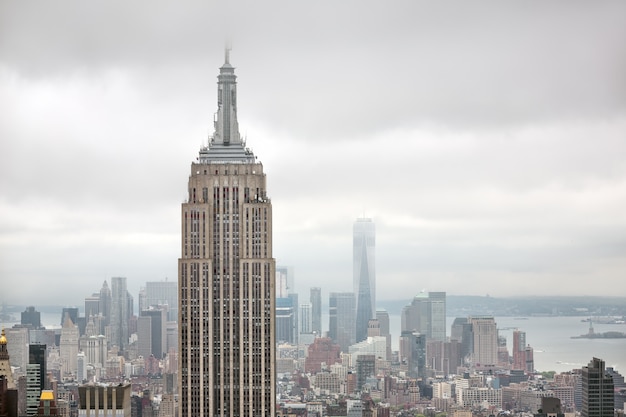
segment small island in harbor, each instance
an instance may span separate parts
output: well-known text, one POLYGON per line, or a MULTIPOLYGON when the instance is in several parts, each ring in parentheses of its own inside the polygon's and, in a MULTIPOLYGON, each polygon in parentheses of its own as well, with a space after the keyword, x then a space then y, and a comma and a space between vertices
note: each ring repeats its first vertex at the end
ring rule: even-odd
POLYGON ((609 339, 622 338, 626 338, 626 333, 622 332, 615 331, 611 331, 598 333, 594 332, 593 324, 590 318, 589 322, 590 324, 588 333, 578 336, 572 336, 571 339, 582 339, 580 338, 589 339, 609 339))

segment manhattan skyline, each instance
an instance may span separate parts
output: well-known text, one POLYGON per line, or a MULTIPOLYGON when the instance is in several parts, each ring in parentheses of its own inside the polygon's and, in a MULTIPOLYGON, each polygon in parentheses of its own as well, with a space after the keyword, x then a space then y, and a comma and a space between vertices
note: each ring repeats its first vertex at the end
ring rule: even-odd
POLYGON ((330 292, 350 291, 352 282, 351 227, 355 217, 372 217, 377 229, 377 300, 410 299, 422 290, 497 296, 544 294, 583 295, 626 295, 622 271, 626 265, 626 164, 626 101, 623 3, 526 5, 450 3, 446 5, 404 2, 392 6, 373 3, 330 5, 234 6, 226 10, 210 5, 128 5, 112 2, 105 5, 41 6, 36 14, 19 3, 0 5, 0 172, 0 276, 3 282, 20 282, 7 288, 0 301, 21 304, 71 304, 113 277, 125 277, 132 295, 147 281, 176 280, 181 206, 189 161, 211 132, 215 98, 214 69, 222 64, 224 38, 232 39, 232 55, 245 92, 239 99, 241 132, 267 167, 274 212, 274 255, 278 265, 294 266, 296 290, 303 298, 311 286, 321 286, 325 303, 330 292), (207 24, 208 16, 219 16, 215 24, 207 24))

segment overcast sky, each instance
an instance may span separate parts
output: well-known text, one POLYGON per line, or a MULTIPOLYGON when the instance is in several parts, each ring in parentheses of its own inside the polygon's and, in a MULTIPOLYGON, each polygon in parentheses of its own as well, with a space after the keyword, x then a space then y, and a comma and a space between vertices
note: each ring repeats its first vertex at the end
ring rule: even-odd
POLYGON ((372 217, 376 224, 377 299, 409 299, 421 290, 480 295, 626 295, 626 2, 585 1, 489 2, 350 1, 336 2, 229 2, 230 7, 217 7, 213 2, 109 1, 44 2, 2 1, 0 9, 0 301, 12 304, 78 304, 113 276, 126 276, 133 296, 146 281, 176 280, 180 243, 180 205, 186 194, 190 164, 212 131, 213 115, 217 108, 216 77, 224 59, 224 40, 232 42, 231 63, 237 68, 239 127, 265 169, 274 212, 274 255, 279 265, 294 266, 296 288, 305 299, 311 286, 322 286, 324 300, 330 291, 352 290, 352 225, 357 217, 372 217))

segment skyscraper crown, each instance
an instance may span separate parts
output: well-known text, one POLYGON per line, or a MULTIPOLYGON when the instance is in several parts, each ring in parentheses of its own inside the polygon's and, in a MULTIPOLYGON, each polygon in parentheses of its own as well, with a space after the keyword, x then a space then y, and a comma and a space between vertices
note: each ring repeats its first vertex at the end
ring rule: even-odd
POLYGON ((220 70, 218 77, 218 87, 217 104, 218 108, 214 118, 214 133, 209 139, 208 146, 201 148, 198 159, 200 163, 218 163, 231 162, 251 163, 255 161, 255 157, 249 149, 245 147, 245 143, 240 134, 237 118, 237 97, 235 68, 230 63, 230 49, 226 47, 225 54, 225 61, 220 70))

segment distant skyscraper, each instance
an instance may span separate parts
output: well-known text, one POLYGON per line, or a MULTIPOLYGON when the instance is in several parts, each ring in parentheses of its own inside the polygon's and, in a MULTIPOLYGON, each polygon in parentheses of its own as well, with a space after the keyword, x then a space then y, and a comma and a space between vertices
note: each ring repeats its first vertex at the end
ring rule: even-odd
POLYGON ((594 357, 590 363, 582 368, 582 404, 581 417, 610 417, 614 416, 614 386, 613 379, 610 374, 605 371, 605 361, 594 357))
POLYGON ((288 297, 291 301, 293 308, 294 319, 293 324, 294 324, 293 329, 293 334, 292 338, 294 345, 299 343, 300 324, 299 313, 299 297, 297 293, 288 293, 288 297))
POLYGON ((166 313, 165 309, 161 309, 155 308, 156 309, 145 310, 140 313, 139 319, 149 318, 148 322, 143 321, 143 325, 150 324, 149 334, 150 340, 148 341, 149 347, 149 353, 145 357, 149 356, 150 354, 154 355, 156 359, 161 359, 166 352, 166 313))
POLYGON ((312 333, 312 305, 309 303, 304 303, 300 305, 300 333, 305 334, 312 333))
POLYGON ((90 296, 86 297, 84 301, 85 307, 85 317, 88 322, 90 316, 98 316, 100 313, 100 297, 99 293, 95 293, 90 296))
POLYGON ((98 368, 102 368, 106 362, 107 356, 107 343, 104 335, 97 333, 97 327, 94 322, 92 317, 86 327, 85 333, 79 340, 79 348, 85 355, 86 364, 91 364, 98 368))
POLYGON ((425 292, 423 291, 414 297, 410 305, 403 308, 401 320, 401 331, 416 331, 430 339, 442 341, 446 340, 446 292, 425 292))
POLYGON ((21 313, 21 324, 30 326, 34 329, 39 329, 41 326, 40 312, 36 311, 34 307, 30 306, 31 307, 27 307, 25 311, 21 313))
POLYGON ((87 366, 86 357, 84 352, 79 352, 77 355, 77 364, 76 379, 79 383, 83 383, 88 377, 87 372, 87 366))
POLYGON ((146 283, 146 301, 147 307, 162 306, 167 306, 167 321, 178 321, 178 290, 176 282, 168 281, 151 281, 146 283))
POLYGON ((401 361, 405 361, 408 367, 409 375, 414 378, 426 376, 426 348, 427 344, 426 339, 426 335, 411 331, 402 331, 400 338, 400 357, 401 361))
POLYGON ((180 417, 247 416, 275 416, 275 330, 274 326, 276 265, 272 255, 272 206, 266 192, 266 177, 262 165, 248 148, 239 133, 237 118, 236 77, 227 53, 218 78, 218 109, 214 124, 215 129, 208 146, 201 148, 197 161, 192 163, 188 186, 188 199, 182 205, 181 257, 179 261, 179 381, 180 417))
MULTIPOLYGON (((105 326, 109 325, 110 321, 111 307, 112 299, 112 294, 106 280, 105 280, 101 289, 99 293, 99 304, 100 312, 104 318, 103 325, 105 326)), ((99 333, 104 334, 104 329, 99 329, 99 333)))
POLYGON ((497 327, 493 316, 474 316, 467 319, 472 326, 473 342, 473 364, 478 367, 492 367, 497 365, 498 361, 498 336, 497 327))
POLYGON ((11 366, 20 368, 20 373, 24 375, 29 358, 29 329, 24 327, 16 327, 12 328, 6 329, 7 347, 8 352, 10 352, 10 356, 9 361, 11 366))
POLYGON ((310 301, 312 308, 312 332, 316 333, 318 337, 322 337, 322 304, 321 287, 311 287, 310 290, 310 301))
POLYGON ((116 346, 123 351, 128 347, 129 337, 129 330, 128 326, 131 313, 129 310, 129 303, 127 287, 127 281, 125 277, 112 277, 111 302, 111 310, 109 323, 111 338, 110 343, 116 346))
POLYGON ((286 297, 286 294, 290 294, 295 292, 295 279, 294 268, 290 266, 276 266, 277 285, 277 297, 286 297), (280 288, 278 287, 280 282, 280 288))
POLYGON ((513 333, 512 354, 513 358, 513 369, 520 370, 524 370, 526 367, 525 349, 526 347, 526 333, 522 331, 518 330, 514 330, 513 333))
POLYGON ((295 344, 294 331, 297 327, 295 323, 295 308, 293 304, 293 300, 288 297, 283 298, 276 298, 275 303, 275 318, 276 340, 279 342, 283 342, 291 344, 295 344))
POLYGON ((348 292, 332 292, 329 296, 329 336, 334 342, 340 346, 342 351, 347 353, 350 345, 356 343, 355 330, 355 300, 354 293, 348 292))
POLYGON ((356 340, 361 341, 367 338, 367 329, 369 320, 375 317, 376 305, 375 250, 375 226, 372 219, 364 218, 360 218, 354 223, 353 230, 353 281, 355 298, 356 318, 356 340))
POLYGON ((72 321, 68 314, 62 327, 59 346, 60 355, 63 362, 63 372, 62 376, 70 375, 75 373, 77 368, 77 358, 79 347, 79 329, 72 321))
POLYGON ((391 359, 391 342, 390 325, 390 321, 389 314, 385 309, 380 309, 376 311, 376 318, 378 319, 380 330, 380 335, 386 337, 386 341, 387 351, 386 359, 389 360, 391 359))

